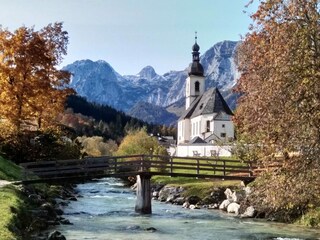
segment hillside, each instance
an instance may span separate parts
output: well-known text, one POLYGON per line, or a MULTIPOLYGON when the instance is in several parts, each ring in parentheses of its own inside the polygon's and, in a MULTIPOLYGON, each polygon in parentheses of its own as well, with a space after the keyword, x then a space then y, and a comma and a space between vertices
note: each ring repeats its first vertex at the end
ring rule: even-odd
POLYGON ((85 98, 76 95, 72 95, 68 97, 66 105, 66 110, 64 114, 62 114, 59 120, 64 125, 74 129, 77 135, 95 136, 102 136, 108 139, 110 138, 119 141, 124 137, 127 131, 143 127, 147 128, 148 132, 156 134, 160 133, 164 135, 168 134, 175 135, 175 128, 169 128, 155 124, 150 124, 146 122, 130 116, 109 106, 95 103, 88 102, 85 98))

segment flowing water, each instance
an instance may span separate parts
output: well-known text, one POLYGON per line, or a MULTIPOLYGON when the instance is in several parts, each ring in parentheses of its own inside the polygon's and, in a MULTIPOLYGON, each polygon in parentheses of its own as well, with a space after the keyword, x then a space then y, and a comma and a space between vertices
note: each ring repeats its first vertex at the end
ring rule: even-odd
POLYGON ((78 201, 72 202, 65 210, 65 217, 71 221, 74 225, 61 225, 56 228, 66 236, 67 240, 106 240, 110 239, 129 240, 144 240, 148 239, 157 240, 198 240, 214 239, 225 240, 235 240, 274 239, 278 240, 315 239, 320 239, 320 232, 315 230, 311 230, 289 225, 246 219, 239 219, 216 210, 196 210, 184 209, 179 206, 152 201, 152 205, 153 215, 139 215, 134 212, 135 200, 134 192, 124 186, 120 180, 111 178, 107 179, 102 179, 96 182, 87 183, 78 185, 79 194, 83 196, 78 201))

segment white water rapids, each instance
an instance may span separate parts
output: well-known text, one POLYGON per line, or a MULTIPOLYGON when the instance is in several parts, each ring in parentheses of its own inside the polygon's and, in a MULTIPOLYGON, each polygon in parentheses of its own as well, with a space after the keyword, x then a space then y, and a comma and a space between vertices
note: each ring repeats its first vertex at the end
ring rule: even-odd
POLYGON ((124 186, 120 180, 111 178, 107 179, 102 179, 96 182, 81 184, 77 186, 79 193, 82 197, 78 198, 78 201, 72 202, 66 207, 64 217, 70 220, 74 225, 65 225, 57 226, 56 230, 60 231, 69 240, 148 240, 207 240, 258 240, 262 239, 269 240, 273 239, 276 240, 320 239, 320 232, 291 225, 268 222, 260 220, 244 219, 239 219, 216 210, 196 210, 184 209, 178 206, 162 203, 155 201, 152 202, 153 215, 139 215, 134 212, 135 200, 135 196, 134 192, 124 186))

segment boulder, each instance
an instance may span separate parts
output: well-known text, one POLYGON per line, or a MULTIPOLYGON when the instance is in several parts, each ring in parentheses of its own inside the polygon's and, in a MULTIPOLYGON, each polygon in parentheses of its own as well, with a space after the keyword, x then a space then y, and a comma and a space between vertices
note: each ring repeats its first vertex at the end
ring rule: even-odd
POLYGON ((183 203, 182 207, 185 208, 189 208, 190 207, 190 203, 186 201, 186 202, 183 203))
POLYGON ((245 193, 247 198, 252 192, 252 191, 251 187, 247 186, 243 188, 243 189, 245 193))
POLYGON ((152 197, 157 198, 159 197, 159 191, 153 191, 152 193, 152 197))
POLYGON ((214 188, 210 195, 211 199, 212 199, 212 203, 215 203, 220 204, 225 198, 224 190, 225 189, 221 188, 215 187, 217 188, 214 188))
POLYGON ((222 210, 227 210, 228 205, 231 203, 227 198, 226 200, 225 200, 220 204, 219 209, 222 210))
POLYGON ((32 229, 29 229, 33 231, 37 231, 41 230, 39 231, 46 230, 48 228, 48 224, 47 220, 46 220, 42 218, 35 218, 33 221, 32 226, 30 228, 32 229))
POLYGON ((153 227, 149 227, 145 229, 145 230, 149 232, 153 232, 157 231, 157 229, 153 227))
POLYGON ((183 205, 185 201, 185 198, 183 197, 177 197, 177 198, 173 200, 173 204, 178 205, 183 205))
POLYGON ((236 202, 239 203, 244 200, 246 196, 246 192, 243 190, 239 190, 241 191, 234 191, 231 196, 232 200, 232 202, 236 202))
POLYGON ((201 200, 201 198, 197 196, 193 195, 191 197, 190 195, 187 199, 188 202, 192 205, 198 204, 201 200))
POLYGON ((58 207, 59 208, 55 208, 55 211, 56 215, 60 215, 59 216, 63 215, 63 210, 62 209, 58 207))
POLYGON ((73 223, 72 223, 67 219, 61 219, 60 222, 62 225, 73 225, 73 223))
POLYGON ((142 228, 138 225, 134 225, 126 227, 126 230, 139 230, 142 228))
POLYGON ((57 231, 53 231, 53 232, 49 234, 48 239, 49 240, 66 240, 65 236, 60 233, 62 232, 57 231))
POLYGON ((70 197, 66 200, 73 201, 77 201, 77 198, 74 196, 70 197))
POLYGON ((197 205, 194 205, 192 204, 188 207, 191 209, 199 209, 201 208, 197 205))
POLYGON ((232 193, 231 189, 227 188, 224 192, 225 195, 227 200, 229 200, 231 203, 233 200, 233 196, 232 198, 233 192, 232 193))
POLYGON ((40 210, 44 210, 48 212, 48 217, 52 218, 56 218, 56 211, 52 204, 47 202, 45 203, 44 203, 40 206, 40 210))
POLYGON ((250 207, 247 207, 244 213, 239 216, 242 218, 251 218, 255 217, 256 213, 256 211, 253 206, 248 206, 250 207))
POLYGON ((175 194, 171 194, 167 197, 166 202, 167 203, 174 203, 172 202, 176 199, 176 195, 175 194))
POLYGON ((219 207, 220 206, 216 203, 214 204, 212 204, 208 205, 208 209, 218 209, 219 207))
POLYGON ((153 184, 151 188, 152 190, 153 191, 159 192, 165 185, 163 184, 154 184, 154 186, 153 184))
POLYGON ((210 196, 206 196, 205 198, 201 200, 201 204, 203 205, 207 205, 216 203, 214 199, 210 196))
POLYGON ((168 187, 166 186, 164 187, 160 190, 158 200, 163 202, 166 201, 169 196, 169 195, 173 195, 178 196, 184 189, 181 187, 168 187))
POLYGON ((40 195, 36 194, 30 194, 28 197, 34 204, 39 205, 43 204, 45 202, 40 195))
POLYGON ((240 205, 237 203, 233 202, 229 204, 227 208, 227 212, 230 213, 235 213, 237 216, 239 213, 240 205))

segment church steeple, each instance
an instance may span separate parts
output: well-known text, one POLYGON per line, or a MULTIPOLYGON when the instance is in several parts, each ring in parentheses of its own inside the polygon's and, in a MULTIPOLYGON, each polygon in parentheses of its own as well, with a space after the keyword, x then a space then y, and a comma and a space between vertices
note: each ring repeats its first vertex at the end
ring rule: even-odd
POLYGON ((189 75, 203 76, 204 73, 203 68, 200 62, 200 54, 199 52, 200 48, 198 44, 197 43, 197 32, 195 32, 195 43, 192 48, 192 59, 193 61, 190 67, 189 71, 189 75))
POLYGON ((204 93, 205 89, 205 80, 203 68, 200 62, 199 52, 200 48, 198 44, 197 43, 197 31, 195 34, 195 42, 193 46, 192 47, 192 62, 189 69, 189 75, 187 79, 186 80, 186 109, 188 109, 196 98, 204 93))

